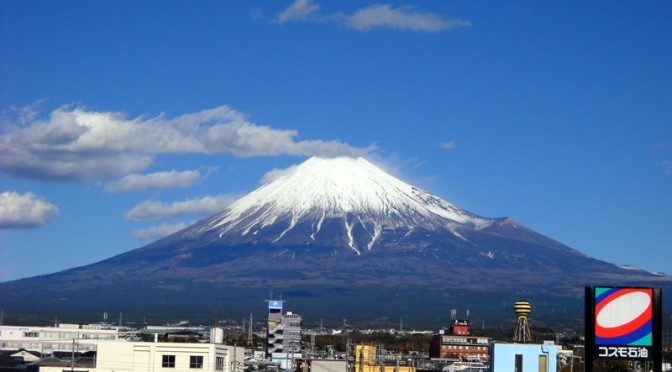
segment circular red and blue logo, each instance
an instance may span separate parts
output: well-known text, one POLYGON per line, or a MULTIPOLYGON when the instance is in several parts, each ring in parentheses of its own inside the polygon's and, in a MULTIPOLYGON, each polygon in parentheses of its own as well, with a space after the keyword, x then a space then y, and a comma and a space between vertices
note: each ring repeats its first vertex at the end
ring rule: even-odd
POLYGON ((624 345, 651 346, 652 342, 653 296, 651 288, 597 288, 595 294, 596 298, 595 317, 595 344, 602 345, 624 345))

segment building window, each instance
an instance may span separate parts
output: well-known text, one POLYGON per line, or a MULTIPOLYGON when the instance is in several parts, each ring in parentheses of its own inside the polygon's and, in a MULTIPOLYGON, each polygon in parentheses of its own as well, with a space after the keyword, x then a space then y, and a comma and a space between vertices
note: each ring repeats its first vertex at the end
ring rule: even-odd
POLYGON ((545 355, 539 355, 539 372, 547 372, 547 356, 545 355))
POLYGON ((216 357, 216 370, 224 370, 224 358, 222 357, 216 357))
POLYGON ((523 355, 521 354, 515 354, 514 365, 514 372, 523 372, 523 355))
POLYGON ((203 356, 190 356, 190 368, 194 368, 199 369, 203 368, 203 356))
POLYGON ((175 368, 175 355, 163 355, 162 358, 162 367, 165 368, 175 368))

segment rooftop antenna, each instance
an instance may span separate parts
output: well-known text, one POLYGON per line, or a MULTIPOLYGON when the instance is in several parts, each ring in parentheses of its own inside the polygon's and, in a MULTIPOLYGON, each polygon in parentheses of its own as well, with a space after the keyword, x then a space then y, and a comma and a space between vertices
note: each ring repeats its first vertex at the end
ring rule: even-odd
POLYGON ((470 313, 469 309, 468 308, 466 311, 466 317, 468 321, 470 313))
POLYGON ((451 309, 450 314, 451 312, 451 320, 455 320, 457 312, 457 310, 455 309, 451 309))

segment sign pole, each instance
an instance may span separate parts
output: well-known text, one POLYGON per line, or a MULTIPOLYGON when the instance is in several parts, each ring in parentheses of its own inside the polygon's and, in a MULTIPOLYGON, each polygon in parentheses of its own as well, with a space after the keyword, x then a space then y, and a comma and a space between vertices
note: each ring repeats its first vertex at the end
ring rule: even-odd
POLYGON ((595 322, 594 318, 595 300, 595 286, 587 286, 585 289, 585 298, 584 321, 585 334, 584 363, 584 372, 593 372, 595 340, 595 322))

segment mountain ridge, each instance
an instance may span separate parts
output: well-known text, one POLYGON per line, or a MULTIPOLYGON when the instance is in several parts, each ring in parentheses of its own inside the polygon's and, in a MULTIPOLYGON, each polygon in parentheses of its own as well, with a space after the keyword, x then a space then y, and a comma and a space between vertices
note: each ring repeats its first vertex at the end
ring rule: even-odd
MULTIPOLYGON (((375 318, 413 312, 429 322, 440 308, 455 303, 486 307, 481 311, 498 320, 510 318, 510 309, 501 310, 501 303, 523 296, 582 312, 583 286, 597 284, 660 286, 672 289, 672 277, 631 270, 594 258, 523 226, 511 218, 484 218, 476 215, 393 177, 364 159, 341 158, 327 159, 311 158, 238 200, 222 211, 176 233, 145 246, 93 264, 39 277, 0 284, 0 306, 30 313, 32 304, 42 308, 57 302, 62 309, 99 309, 123 305, 138 311, 161 303, 170 305, 170 311, 194 312, 194 306, 221 312, 220 303, 208 296, 225 292, 235 303, 226 310, 239 316, 259 306, 264 292, 270 290, 283 293, 296 304, 306 316, 324 317, 325 307, 337 319, 345 314, 375 318), (387 304, 381 307, 369 302, 373 300, 387 304), (352 313, 352 307, 365 311, 352 313)), ((562 314, 551 313, 549 317, 562 318, 562 314)))

